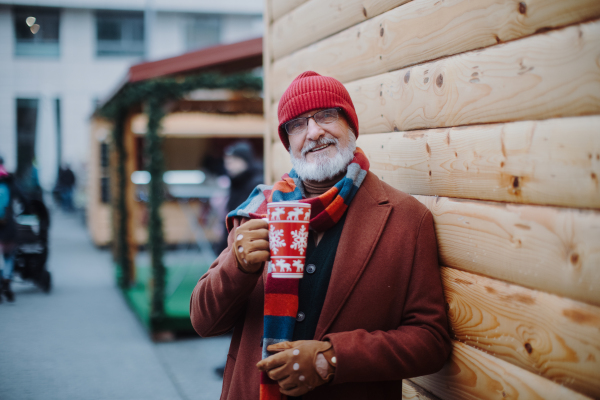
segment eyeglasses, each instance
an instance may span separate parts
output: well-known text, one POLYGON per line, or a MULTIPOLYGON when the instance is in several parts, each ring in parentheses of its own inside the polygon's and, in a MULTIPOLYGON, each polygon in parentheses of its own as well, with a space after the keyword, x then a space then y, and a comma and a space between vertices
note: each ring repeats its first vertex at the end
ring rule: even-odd
POLYGON ((312 116, 296 118, 284 123, 284 127, 286 131, 289 136, 304 134, 307 130, 308 125, 308 121, 311 117, 321 127, 334 123, 339 119, 340 112, 343 111, 339 108, 331 108, 322 110, 312 115, 312 116))

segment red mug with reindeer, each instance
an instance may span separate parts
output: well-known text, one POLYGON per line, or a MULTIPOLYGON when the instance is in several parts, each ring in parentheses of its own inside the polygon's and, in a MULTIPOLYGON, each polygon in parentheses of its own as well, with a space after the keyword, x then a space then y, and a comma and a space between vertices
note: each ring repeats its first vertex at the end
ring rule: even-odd
POLYGON ((268 203, 267 208, 269 228, 269 235, 270 257, 269 270, 274 278, 302 278, 303 274, 306 255, 307 243, 311 209, 310 204, 291 201, 288 202, 282 202, 268 203))

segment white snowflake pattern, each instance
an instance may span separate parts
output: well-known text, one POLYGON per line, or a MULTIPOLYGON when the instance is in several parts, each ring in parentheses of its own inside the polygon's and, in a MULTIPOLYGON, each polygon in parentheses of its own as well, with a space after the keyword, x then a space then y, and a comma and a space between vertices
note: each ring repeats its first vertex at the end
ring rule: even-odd
POLYGON ((284 233, 283 229, 277 230, 273 225, 270 227, 269 236, 269 244, 271 251, 276 255, 280 247, 285 247, 286 245, 285 241, 282 237, 284 233))
POLYGON ((307 245, 308 236, 308 232, 305 226, 303 224, 300 229, 292 232, 291 233, 293 237, 293 242, 290 247, 294 249, 299 251, 301 255, 303 255, 307 245))

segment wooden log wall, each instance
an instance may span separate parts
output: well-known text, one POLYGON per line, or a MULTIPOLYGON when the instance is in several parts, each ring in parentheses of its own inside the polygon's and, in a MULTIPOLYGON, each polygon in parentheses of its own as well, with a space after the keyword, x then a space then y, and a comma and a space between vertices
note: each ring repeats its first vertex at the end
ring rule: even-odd
POLYGON ((277 104, 283 92, 295 77, 308 69, 339 79, 348 89, 359 115, 360 134, 358 143, 371 161, 371 171, 393 187, 411 194, 431 210, 436 225, 440 263, 455 351, 439 373, 404 381, 403 399, 561 399, 600 398, 600 2, 596 0, 293 0, 266 0, 264 49, 267 181, 272 183, 292 167, 287 153, 277 136, 277 104))

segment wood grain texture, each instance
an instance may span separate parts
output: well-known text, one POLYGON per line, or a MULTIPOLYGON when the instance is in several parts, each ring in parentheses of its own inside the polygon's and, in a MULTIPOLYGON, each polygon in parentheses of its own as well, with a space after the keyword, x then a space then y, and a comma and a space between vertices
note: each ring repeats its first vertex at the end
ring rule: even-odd
MULTIPOLYGON (((360 134, 411 130, 524 120, 533 120, 595 114, 600 114, 600 20, 542 34, 509 43, 451 57, 437 61, 353 82, 346 85, 358 113, 360 134)), ((276 110, 277 104, 270 107, 276 110)))
POLYGON ((282 16, 298 7, 308 0, 265 0, 270 3, 269 14, 265 17, 266 21, 271 22, 282 17, 282 16))
POLYGON ((434 218, 440 261, 444 265, 488 276, 600 306, 600 212, 552 207, 508 204, 427 196, 413 196, 430 209, 434 218))
POLYGON ((593 397, 600 397, 600 308, 575 301, 447 267, 441 269, 446 300, 449 305, 448 314, 454 338, 464 343, 563 385, 593 397))
POLYGON ((402 400, 439 400, 438 397, 426 391, 422 388, 415 384, 415 383, 405 379, 402 383, 402 400))
POLYGON ((435 374, 410 379, 415 383, 443 399, 525 399, 531 400, 576 399, 587 399, 589 398, 558 384, 459 342, 454 342, 452 355, 442 370, 435 374))
POLYGON ((272 56, 276 60, 299 49, 356 24, 395 8, 412 0, 310 0, 296 8, 279 19, 273 22, 271 35, 272 39, 272 56))
POLYGON ((290 156, 288 152, 281 143, 277 137, 273 142, 271 149, 272 153, 271 157, 272 161, 271 174, 272 182, 279 181, 283 175, 291 170, 292 166, 290 156))
MULTIPOLYGON (((313 70, 322 74, 335 77, 344 83, 440 58, 521 38, 549 28, 565 26, 600 17, 600 3, 596 0, 530 0, 526 1, 512 0, 415 0, 304 48, 277 61, 273 67, 274 84, 271 88, 274 100, 278 100, 285 89, 296 76, 307 70, 313 70)), ((527 68, 533 65, 526 63, 527 68)))
MULTIPOLYGON (((263 144, 264 182, 271 185, 272 167, 272 159, 271 138, 273 134, 271 126, 269 122, 271 117, 271 106, 272 102, 270 96, 270 89, 271 81, 270 76, 272 67, 270 45, 272 38, 269 34, 263 35, 263 110, 265 123, 264 125, 263 144)), ((263 26, 264 32, 269 32, 271 24, 272 8, 273 0, 265 0, 263 11, 263 26)))
POLYGON ((472 126, 466 127, 396 132, 359 136, 358 144, 365 152, 371 163, 371 171, 387 183, 402 191, 413 194, 479 199, 520 203, 557 205, 584 208, 600 208, 600 116, 592 116, 472 126))
POLYGON ((596 114, 600 113, 600 20, 538 35, 494 47, 447 58, 434 62, 346 84, 358 114, 361 134, 490 123, 596 114))
MULTIPOLYGON (((123 142, 125 153, 125 191, 125 204, 127 215, 126 226, 126 239, 128 248, 129 266, 129 282, 135 282, 136 274, 136 270, 135 261, 138 249, 135 236, 135 231, 136 221, 140 219, 136 198, 136 188, 134 183, 129 178, 133 172, 137 170, 138 149, 135 142, 135 136, 133 130, 133 121, 136 115, 130 110, 124 123, 123 142)), ((114 227, 119 227, 119 225, 114 225, 114 227)))
MULTIPOLYGON (((178 112, 168 114, 161 120, 161 135, 173 137, 263 137, 265 128, 265 121, 263 115, 247 114, 225 114, 193 112, 178 112)), ((133 133, 142 135, 147 132, 147 124, 148 118, 146 114, 138 114, 133 117, 131 129, 133 133)))

